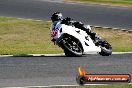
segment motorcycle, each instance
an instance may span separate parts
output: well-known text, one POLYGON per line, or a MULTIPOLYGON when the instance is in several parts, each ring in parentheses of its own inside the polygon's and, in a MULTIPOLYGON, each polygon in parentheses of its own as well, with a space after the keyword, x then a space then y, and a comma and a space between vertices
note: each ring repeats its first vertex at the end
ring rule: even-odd
MULTIPOLYGON (((84 31, 71 25, 60 24, 62 23, 60 22, 56 22, 56 23, 52 25, 51 30, 52 30, 51 37, 53 37, 53 39, 54 43, 63 49, 66 56, 80 56, 85 55, 91 53, 96 53, 94 52, 98 53, 103 56, 108 56, 112 54, 112 46, 105 40, 98 36, 96 36, 95 41, 93 40, 92 39, 90 35, 89 35, 84 31)), ((90 29, 92 28, 88 25, 86 26, 90 29)))

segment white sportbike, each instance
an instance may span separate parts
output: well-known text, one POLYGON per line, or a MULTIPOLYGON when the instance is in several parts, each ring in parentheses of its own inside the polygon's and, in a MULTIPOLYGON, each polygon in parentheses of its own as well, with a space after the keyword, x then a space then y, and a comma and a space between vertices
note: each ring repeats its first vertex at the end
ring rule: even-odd
MULTIPOLYGON (((73 27, 75 26, 64 25, 66 24, 61 24, 61 22, 57 22, 56 24, 52 25, 51 30, 54 30, 54 32, 52 32, 55 44, 62 48, 63 49, 66 56, 80 56, 91 53, 98 53, 103 56, 108 56, 112 54, 112 48, 110 44, 105 40, 104 40, 100 37, 96 37, 95 40, 92 40, 90 36, 91 35, 89 35, 84 31, 78 28, 73 27)), ((92 28, 88 25, 86 26, 90 29, 92 28)))

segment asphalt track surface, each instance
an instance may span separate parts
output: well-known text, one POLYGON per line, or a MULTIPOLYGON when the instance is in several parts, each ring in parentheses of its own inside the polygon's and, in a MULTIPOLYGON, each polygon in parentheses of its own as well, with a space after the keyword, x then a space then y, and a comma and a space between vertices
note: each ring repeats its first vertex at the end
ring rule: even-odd
POLYGON ((0 57, 0 87, 15 87, 34 86, 39 86, 58 85, 75 85, 77 84, 75 79, 76 77, 78 65, 79 67, 80 65, 85 68, 88 74, 92 73, 101 74, 111 74, 109 73, 116 74, 131 74, 132 76, 132 64, 131 66, 132 60, 132 54, 122 54, 116 55, 118 54, 114 54, 110 56, 91 55, 87 55, 82 57, 73 57, 57 56, 29 57, 0 57))
POLYGON ((96 5, 90 5, 67 3, 63 3, 63 0, 0 0, 0 15, 3 16, 9 16, 27 18, 39 19, 41 20, 45 19, 50 20, 50 17, 53 12, 59 11, 63 13, 64 15, 64 17, 70 17, 74 19, 75 20, 80 21, 86 24, 94 25, 99 26, 104 26, 120 28, 127 29, 132 29, 132 8, 124 7, 115 7, 96 5))
MULTIPOLYGON (((56 56, 34 57, 0 57, 0 87, 15 87, 22 86, 20 87, 27 86, 38 86, 59 85, 72 85, 76 84, 76 80, 75 80, 77 68, 80 65, 84 67, 88 73, 96 73, 105 74, 109 73, 116 74, 131 74, 132 76, 132 54, 114 54, 108 57, 104 57, 99 55, 89 55, 82 57, 70 57, 60 56, 56 56)), ((46 2, 46 0, 0 0, 0 15, 3 16, 9 16, 25 18, 42 19, 40 20, 45 19, 49 20, 50 18, 51 13, 58 10, 62 12, 65 16, 69 16, 77 20, 83 21, 86 23, 96 25, 105 26, 118 27, 131 29, 132 27, 131 22, 132 24, 132 12, 131 8, 121 7, 111 7, 95 5, 88 5, 70 4, 62 3, 50 2, 46 2)))

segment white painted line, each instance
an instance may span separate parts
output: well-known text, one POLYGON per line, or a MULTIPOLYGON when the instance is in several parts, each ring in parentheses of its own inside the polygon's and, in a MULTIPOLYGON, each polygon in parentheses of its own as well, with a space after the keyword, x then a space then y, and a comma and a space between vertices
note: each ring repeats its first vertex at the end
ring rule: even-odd
POLYGON ((29 88, 27 87, 1 87, 4 88, 29 88))
POLYGON ((37 88, 37 87, 42 88, 46 88, 49 87, 47 88, 54 87, 74 87, 75 86, 76 87, 80 85, 50 85, 48 86, 27 86, 27 88, 37 88))
POLYGON ((132 54, 132 52, 112 52, 112 54, 132 54))
POLYGON ((130 30, 118 28, 106 27, 98 26, 90 25, 91 27, 100 28, 110 29, 115 30, 119 30, 129 32, 130 32, 131 34, 132 30, 130 30))
POLYGON ((132 33, 132 30, 128 30, 128 32, 132 33))
POLYGON ((121 30, 118 28, 111 28, 115 30, 121 30))
POLYGON ((45 54, 45 56, 64 56, 66 54, 63 53, 61 54, 45 54))
POLYGON ((19 87, 2 87, 5 88, 44 88, 57 87, 72 87, 76 86, 75 87, 80 85, 50 85, 48 86, 31 86, 19 87))
POLYGON ((16 18, 22 20, 25 18, 16 18))
POLYGON ((12 55, 0 55, 0 57, 10 57, 14 55, 12 55))
POLYGON ((99 28, 103 28, 100 26, 94 26, 92 27, 99 28))
POLYGON ((28 54, 30 57, 30 55, 35 56, 62 56, 66 54, 62 53, 60 54, 28 54))
POLYGON ((113 29, 110 27, 101 27, 107 29, 113 29))
MULTIPOLYGON (((2 87, 5 88, 45 88, 58 87, 79 87, 81 85, 50 85, 48 86, 31 86, 19 87, 2 87)), ((93 86, 106 85, 111 85, 109 84, 86 84, 83 86, 93 86)), ((132 83, 128 83, 128 84, 132 84, 132 83)), ((127 84, 126 82, 125 84, 127 84)))
MULTIPOLYGON (((24 57, 28 56, 26 57, 31 56, 31 57, 34 56, 65 56, 65 54, 63 53, 59 53, 61 54, 22 54, 18 55, 20 54, 16 55, 0 55, 0 57, 10 57, 15 56, 13 57, 17 56, 15 57, 19 56, 17 57, 26 56, 24 57)), ((112 54, 132 54, 132 52, 112 52, 112 54)), ((87 53, 87 55, 93 55, 98 53, 87 53)))

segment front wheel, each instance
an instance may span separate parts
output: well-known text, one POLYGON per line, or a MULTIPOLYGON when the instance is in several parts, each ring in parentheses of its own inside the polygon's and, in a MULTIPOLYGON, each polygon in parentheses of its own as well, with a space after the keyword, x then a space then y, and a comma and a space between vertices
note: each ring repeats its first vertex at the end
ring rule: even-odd
POLYGON ((102 41, 98 41, 100 42, 101 52, 98 53, 103 56, 108 56, 112 54, 112 46, 105 40, 100 40, 102 41))
POLYGON ((82 56, 83 52, 82 47, 80 41, 72 36, 68 35, 64 35, 66 36, 63 36, 62 41, 61 39, 60 45, 63 49, 66 56, 71 56, 69 57, 74 56, 82 56))

